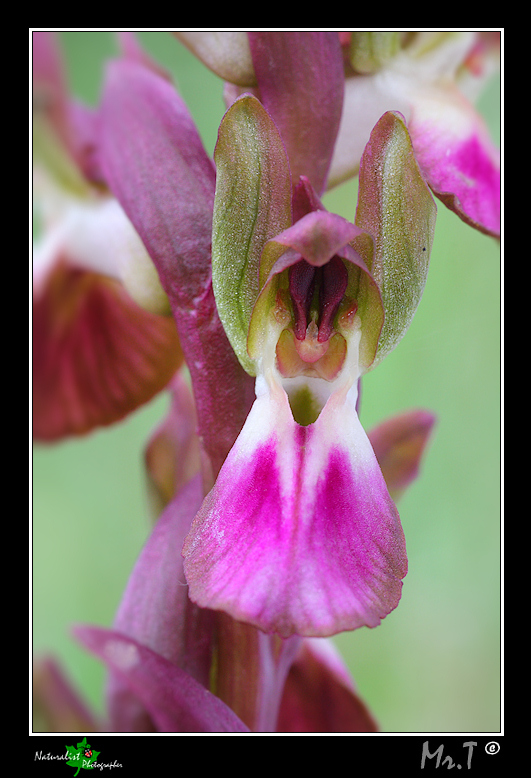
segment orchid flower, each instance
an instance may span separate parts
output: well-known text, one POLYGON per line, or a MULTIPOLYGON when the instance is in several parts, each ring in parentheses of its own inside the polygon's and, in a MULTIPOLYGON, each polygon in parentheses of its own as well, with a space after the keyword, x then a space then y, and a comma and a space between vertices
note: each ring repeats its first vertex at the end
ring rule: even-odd
MULTIPOLYGON (((232 32, 230 41, 220 32, 174 31, 175 36, 227 83, 226 98, 230 104, 243 90, 251 91, 260 98, 279 127, 290 152, 297 148, 303 153, 304 145, 297 136, 298 117, 304 116, 293 101, 293 85, 303 83, 307 79, 326 79, 331 87, 326 103, 321 103, 321 111, 335 127, 337 120, 335 93, 339 66, 344 84, 344 94, 327 183, 328 189, 357 174, 362 154, 373 127, 382 114, 390 110, 401 112, 406 121, 418 164, 434 194, 468 224, 486 234, 498 237, 500 233, 500 175, 499 154, 482 119, 473 106, 482 88, 499 64, 500 32, 456 31, 349 31, 327 34, 335 39, 335 45, 329 37, 327 56, 320 59, 321 72, 316 72, 316 65, 308 66, 308 52, 315 43, 312 37, 324 34, 304 31, 232 32), (284 132, 288 125, 294 130, 292 134, 284 132)), ((307 116, 311 115, 319 98, 302 92, 295 90, 307 104, 307 116)))
POLYGON ((102 108, 103 128, 101 156, 106 178, 138 231, 157 268, 173 310, 194 389, 202 448, 215 479, 184 544, 185 572, 192 598, 200 607, 224 611, 238 620, 281 635, 325 635, 367 624, 375 626, 398 602, 406 564, 404 541, 396 509, 356 413, 357 380, 397 344, 407 328, 423 291, 436 211, 434 203, 417 166, 405 124, 397 114, 385 114, 366 151, 356 226, 324 210, 308 178, 295 182, 292 219, 292 180, 282 138, 265 108, 251 95, 237 101, 221 123, 216 154, 216 178, 184 106, 170 84, 130 62, 115 62, 109 70, 102 108), (312 302, 302 291, 312 268, 318 268, 325 315, 310 323, 312 302), (245 374, 256 377, 257 399, 252 407, 245 374), (331 486, 335 478, 342 498, 333 505, 331 486), (319 553, 314 544, 332 543, 333 554, 319 553), (290 325, 294 301, 305 311, 290 325), (294 419, 289 399, 303 407, 294 419), (313 479, 321 472, 330 474, 317 486, 313 479), (242 493, 249 500, 243 512, 238 502, 242 493))
POLYGON ((39 231, 33 253, 33 432, 36 440, 55 440, 67 435, 84 433, 99 425, 114 423, 163 389, 183 360, 175 325, 169 314, 168 302, 152 263, 138 235, 117 200, 110 193, 98 167, 96 149, 97 113, 73 101, 67 93, 60 54, 51 32, 33 32, 34 141, 34 190, 39 231))
POLYGON ((363 158, 356 225, 324 210, 308 179, 301 178, 293 193, 288 159, 275 124, 257 98, 245 95, 234 103, 221 123, 215 155, 217 176, 213 231, 213 282, 219 312, 232 345, 243 367, 256 378, 256 399, 239 436, 193 522, 183 548, 190 597, 201 607, 223 610, 236 619, 280 635, 324 636, 365 625, 376 626, 398 603, 407 565, 404 538, 397 512, 356 411, 358 379, 378 362, 402 339, 422 294, 434 227, 435 205, 417 165, 404 121, 397 113, 386 113, 376 126, 363 158))

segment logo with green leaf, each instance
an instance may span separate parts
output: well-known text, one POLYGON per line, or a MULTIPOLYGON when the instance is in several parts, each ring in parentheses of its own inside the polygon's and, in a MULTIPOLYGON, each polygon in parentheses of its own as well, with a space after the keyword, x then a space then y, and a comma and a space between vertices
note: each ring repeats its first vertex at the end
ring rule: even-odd
POLYGON ((74 777, 78 775, 80 769, 91 769, 99 756, 100 752, 93 750, 85 737, 76 747, 66 745, 68 760, 66 764, 72 767, 78 767, 74 777))

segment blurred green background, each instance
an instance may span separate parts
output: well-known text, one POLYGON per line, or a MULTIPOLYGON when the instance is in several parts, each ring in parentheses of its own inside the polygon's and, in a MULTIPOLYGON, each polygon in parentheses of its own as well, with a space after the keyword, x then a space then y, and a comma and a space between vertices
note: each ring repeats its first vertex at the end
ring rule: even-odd
MULTIPOLYGON (((415 407, 429 409, 437 415, 437 424, 418 479, 400 501, 399 508, 408 546, 409 569, 399 607, 375 630, 363 629, 334 638, 351 670, 359 691, 385 732, 497 732, 500 727, 500 244, 470 229, 438 202, 438 219, 427 287, 411 328, 397 349, 363 381, 361 419, 366 429, 396 413, 415 407)), ((166 412, 167 398, 163 395, 119 425, 58 444, 33 447, 33 647, 36 654, 51 653, 60 659, 72 681, 96 710, 103 712, 104 668, 72 641, 69 631, 72 623, 87 622, 110 626, 128 576, 150 528, 143 467, 143 449, 148 436, 166 412)), ((224 112, 221 82, 167 32, 151 31, 138 33, 146 49, 170 71, 195 120, 209 154, 214 150, 217 128, 224 112)), ((69 31, 60 33, 72 93, 92 105, 97 103, 106 58, 118 52, 111 31, 69 31)), ((500 81, 496 76, 485 91, 478 106, 488 123, 495 141, 500 142, 500 81)), ((352 181, 325 196, 326 207, 354 221, 358 186, 352 181)))

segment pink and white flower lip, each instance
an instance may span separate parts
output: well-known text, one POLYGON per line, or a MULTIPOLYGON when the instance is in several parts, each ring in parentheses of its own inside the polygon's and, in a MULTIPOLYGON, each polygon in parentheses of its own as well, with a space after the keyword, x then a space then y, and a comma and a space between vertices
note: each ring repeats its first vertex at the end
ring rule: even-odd
POLYGON ((326 636, 365 625, 373 627, 398 604, 407 564, 404 539, 395 505, 389 496, 381 471, 355 411, 357 387, 331 395, 315 423, 304 427, 294 422, 287 394, 279 384, 267 387, 262 379, 257 380, 257 398, 246 423, 213 488, 195 518, 184 545, 185 569, 191 596, 200 606, 226 610, 235 618, 287 637, 292 634, 326 636))

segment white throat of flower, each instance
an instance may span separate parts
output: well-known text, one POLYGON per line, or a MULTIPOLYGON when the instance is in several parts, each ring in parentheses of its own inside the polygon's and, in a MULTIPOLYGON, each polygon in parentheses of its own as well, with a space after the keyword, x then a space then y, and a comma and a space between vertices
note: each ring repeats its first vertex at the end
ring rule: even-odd
POLYGON ((295 420, 301 423, 295 410, 299 400, 312 407, 310 419, 314 422, 332 395, 339 401, 347 401, 355 407, 358 394, 358 380, 361 374, 359 362, 359 352, 361 336, 361 320, 357 315, 347 331, 341 332, 347 343, 347 348, 345 360, 337 376, 332 381, 303 374, 287 378, 281 375, 277 367, 276 348, 281 333, 285 324, 274 321, 268 329, 267 336, 259 362, 255 388, 257 398, 267 393, 281 392, 287 394, 295 420))

